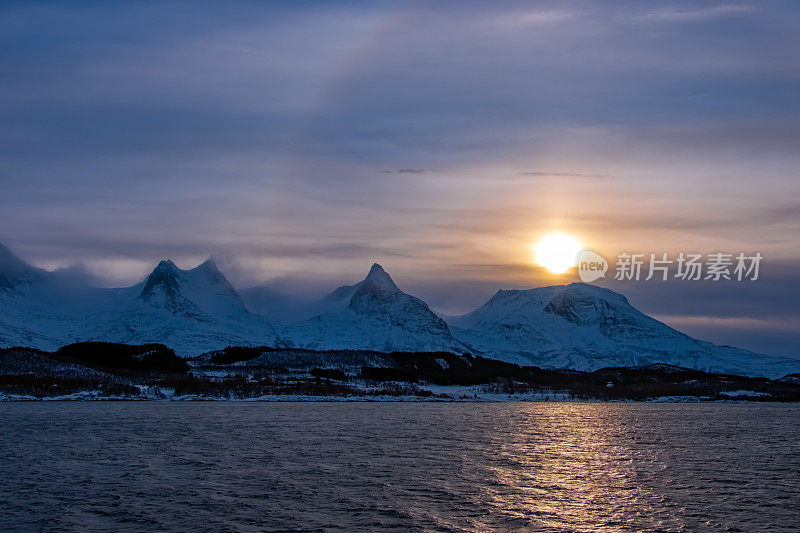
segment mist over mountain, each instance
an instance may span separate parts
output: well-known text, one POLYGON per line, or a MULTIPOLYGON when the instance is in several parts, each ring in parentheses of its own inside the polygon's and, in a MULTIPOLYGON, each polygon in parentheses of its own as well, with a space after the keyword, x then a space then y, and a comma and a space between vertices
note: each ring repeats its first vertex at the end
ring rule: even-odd
POLYGON ((97 340, 138 344, 154 342, 168 344, 182 355, 190 355, 216 347, 235 344, 280 344, 276 331, 266 319, 247 310, 234 289, 211 260, 189 270, 180 269, 170 260, 161 261, 146 279, 130 287, 114 289, 95 288, 79 278, 72 278, 65 284, 63 274, 32 268, 5 249, 0 271, 4 283, 0 291, 0 345, 21 345, 50 350, 72 342, 97 340))
POLYGON ((514 363, 552 368, 593 370, 609 366, 635 366, 664 363, 715 372, 776 377, 800 371, 800 360, 766 355, 696 340, 634 309, 623 295, 604 288, 578 283, 525 290, 500 290, 483 306, 463 316, 441 318, 424 301, 402 291, 381 265, 373 264, 363 281, 337 288, 318 301, 302 301, 261 286, 238 292, 211 259, 191 269, 180 269, 170 260, 161 261, 145 279, 130 287, 110 289, 91 287, 87 277, 34 268, 0 245, 0 346, 20 345, 49 350, 77 341, 167 344, 181 356, 191 356, 233 345, 282 346, 324 350, 341 349, 389 351, 423 351, 470 352, 514 363))

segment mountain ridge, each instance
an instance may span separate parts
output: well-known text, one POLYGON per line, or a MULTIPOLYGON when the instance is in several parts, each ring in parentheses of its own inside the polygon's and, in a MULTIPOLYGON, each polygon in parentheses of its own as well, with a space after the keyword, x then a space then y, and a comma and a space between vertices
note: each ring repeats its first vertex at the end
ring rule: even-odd
POLYGON ((428 307, 425 302, 402 291, 379 264, 374 263, 364 280, 353 285, 339 287, 327 295, 322 302, 323 311, 306 321, 285 328, 285 336, 301 348, 351 349, 378 349, 384 351, 462 351, 466 348, 453 337, 446 323, 428 307))
POLYGON ((496 358, 521 364, 532 364, 548 368, 572 368, 591 371, 610 366, 637 366, 664 363, 723 373, 761 372, 775 376, 789 374, 800 362, 792 358, 759 354, 736 348, 721 346, 695 339, 635 309, 623 295, 602 287, 580 283, 521 290, 500 290, 486 304, 467 314, 447 319, 457 338, 480 353, 490 351, 496 358))
MULTIPOLYGON (((485 304, 465 315, 441 318, 422 300, 402 291, 382 266, 375 262, 361 282, 336 288, 319 301, 289 312, 289 298, 262 291, 278 307, 269 319, 252 311, 211 258, 191 269, 181 269, 168 259, 160 261, 142 282, 120 289, 101 289, 78 283, 66 288, 56 273, 31 267, 0 244, 0 346, 23 345, 50 350, 79 340, 136 343, 160 342, 172 346, 181 355, 194 355, 232 345, 291 346, 308 349, 363 349, 383 351, 429 351, 470 352, 505 361, 548 368, 591 370, 611 366, 639 366, 651 364, 674 364, 700 370, 776 377, 800 371, 800 360, 756 353, 697 340, 635 309, 624 295, 599 286, 580 283, 525 289, 499 289, 485 304)), ((244 291, 250 298, 256 293, 244 291)))
POLYGON ((64 288, 51 282, 56 274, 45 271, 32 281, 15 285, 13 291, 0 292, 0 303, 3 313, 0 317, 0 345, 23 345, 44 349, 56 349, 63 345, 81 341, 102 341, 141 344, 154 342, 168 344, 182 355, 187 356, 233 344, 283 345, 278 333, 267 320, 247 310, 233 287, 212 261, 207 261, 192 269, 182 270, 169 259, 161 261, 143 281, 128 287, 109 289, 91 287, 87 285, 64 288))

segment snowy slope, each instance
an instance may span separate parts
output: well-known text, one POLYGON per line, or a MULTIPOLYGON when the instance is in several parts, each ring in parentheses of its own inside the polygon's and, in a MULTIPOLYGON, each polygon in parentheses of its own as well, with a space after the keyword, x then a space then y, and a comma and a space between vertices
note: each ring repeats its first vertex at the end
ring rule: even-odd
POLYGON ((80 317, 75 303, 86 299, 92 291, 89 287, 68 283, 56 273, 35 268, 25 263, 15 256, 4 246, 0 244, 0 346, 10 346, 15 345, 51 349, 62 346, 80 317))
POLYGON ((455 337, 476 351, 492 357, 521 364, 531 364, 549 368, 571 368, 581 370, 594 370, 608 366, 631 366, 665 363, 715 372, 778 377, 800 370, 800 360, 758 354, 730 347, 718 346, 694 339, 640 312, 631 306, 625 297, 608 289, 580 283, 564 286, 553 286, 527 290, 500 290, 484 305, 474 312, 448 320, 455 337))
POLYGON ((327 310, 307 321, 287 326, 283 335, 299 347, 315 349, 368 349, 382 351, 463 351, 464 347, 454 339, 446 323, 429 309, 425 302, 401 291, 380 265, 374 264, 365 279, 356 285, 341 287, 329 294, 321 304, 327 310))
POLYGON ((106 311, 90 322, 96 325, 89 331, 89 340, 104 340, 129 343, 159 342, 171 346, 179 355, 191 355, 231 345, 279 345, 280 341, 273 327, 263 318, 248 311, 231 285, 210 259, 192 270, 181 270, 170 261, 162 261, 144 282, 129 288, 114 291, 113 304, 110 309, 111 319, 105 321, 106 311))
POLYGON ((62 282, 57 275, 25 265, 5 249, 0 249, 0 274, 3 284, 0 294, 0 346, 19 345, 51 350, 72 342, 92 340, 131 343, 157 342, 166 344, 182 355, 190 355, 227 346, 244 344, 279 345, 280 341, 273 327, 263 318, 248 311, 230 284, 210 260, 191 270, 181 270, 170 261, 162 261, 144 281, 131 287, 119 289, 102 289, 62 282))
POLYGON ((545 367, 592 370, 607 366, 631 366, 666 363, 708 371, 777 377, 800 372, 800 360, 764 355, 696 340, 634 309, 622 295, 606 289, 580 283, 527 290, 501 290, 482 307, 467 315, 441 320, 423 301, 401 291, 381 266, 374 264, 364 281, 336 289, 320 302, 295 308, 285 305, 282 317, 280 299, 271 294, 249 294, 251 303, 259 300, 274 313, 267 319, 248 310, 239 295, 211 260, 187 271, 163 260, 144 281, 128 288, 102 289, 90 287, 77 271, 50 272, 29 266, 0 244, 0 347, 19 345, 49 350, 74 342, 91 340, 131 343, 163 342, 185 357, 234 345, 293 346, 314 349, 359 349, 383 351, 469 351, 502 360, 545 367), (313 318, 298 321, 297 316, 314 308, 313 318), (272 317, 284 324, 279 332, 272 326, 272 317))

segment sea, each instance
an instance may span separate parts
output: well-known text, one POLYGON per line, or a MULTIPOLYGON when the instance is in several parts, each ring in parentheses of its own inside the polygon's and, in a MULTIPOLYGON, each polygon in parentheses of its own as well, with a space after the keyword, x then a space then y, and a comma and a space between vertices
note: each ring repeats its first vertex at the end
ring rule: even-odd
POLYGON ((224 532, 304 531, 798 531, 800 527, 800 405, 757 403, 654 404, 650 403, 550 403, 268 402, 105 402, 0 402, 0 531, 149 532, 153 531, 224 532))

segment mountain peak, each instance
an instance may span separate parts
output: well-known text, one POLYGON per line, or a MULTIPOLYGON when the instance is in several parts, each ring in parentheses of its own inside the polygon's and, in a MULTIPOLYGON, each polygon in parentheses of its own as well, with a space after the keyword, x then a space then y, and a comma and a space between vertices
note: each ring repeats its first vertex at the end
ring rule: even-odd
POLYGON ((560 292, 572 295, 579 295, 588 298, 602 299, 622 305, 627 306, 631 306, 625 296, 619 293, 607 288, 580 282, 574 282, 562 287, 560 292))
POLYGON ((162 260, 159 263, 148 277, 146 282, 140 294, 140 298, 144 300, 151 300, 159 294, 163 294, 169 300, 176 298, 179 293, 180 289, 179 270, 172 260, 162 260))
POLYGON ((165 260, 161 260, 158 264, 153 271, 153 273, 160 272, 174 272, 180 269, 174 263, 170 258, 165 260))
POLYGON ((225 292, 235 296, 238 301, 239 298, 238 293, 230 283, 223 273, 219 269, 212 255, 210 257, 189 272, 198 274, 204 279, 218 287, 222 287, 225 292))
POLYGON ((364 281, 370 282, 382 289, 396 291, 400 290, 395 284, 387 272, 378 263, 374 263, 364 281))
POLYGON ((9 248, 0 243, 0 289, 9 289, 18 283, 35 279, 40 271, 26 263, 12 252, 9 248))
POLYGON ((27 266, 22 260, 18 257, 7 247, 0 242, 0 269, 3 269, 11 267, 15 268, 19 268, 27 266))
POLYGON ((192 270, 199 270, 211 272, 217 272, 219 269, 213 257, 214 256, 209 256, 205 261, 192 270))

